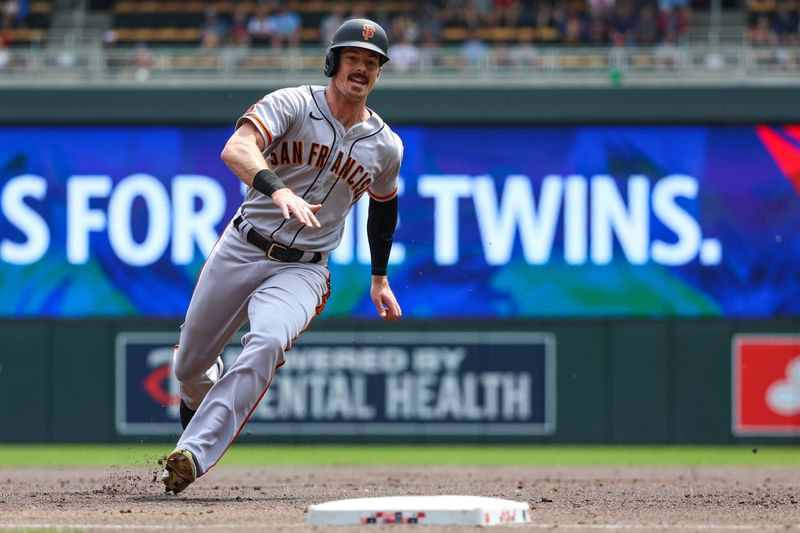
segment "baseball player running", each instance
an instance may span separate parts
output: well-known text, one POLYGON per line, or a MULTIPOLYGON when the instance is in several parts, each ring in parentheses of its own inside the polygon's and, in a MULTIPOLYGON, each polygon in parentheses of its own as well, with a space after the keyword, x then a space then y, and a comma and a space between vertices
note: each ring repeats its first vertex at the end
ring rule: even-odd
POLYGON ((368 230, 372 269, 370 294, 380 317, 392 322, 401 316, 401 309, 388 282, 387 267, 398 214, 397 179, 403 152, 401 140, 374 111, 366 107, 366 100, 380 76, 383 64, 389 60, 387 33, 377 24, 367 19, 352 19, 340 26, 326 51, 324 73, 331 78, 327 86, 305 86, 276 90, 250 107, 238 121, 220 156, 236 176, 250 187, 240 208, 209 255, 193 293, 174 354, 174 372, 181 385, 181 420, 184 430, 175 450, 167 456, 162 478, 167 492, 179 493, 215 465, 237 437, 268 388, 292 343, 323 310, 330 288, 327 260, 342 238, 345 219, 353 204, 366 192, 370 196, 368 230), (220 352, 247 319, 251 330, 242 337, 242 354, 223 376, 220 352))

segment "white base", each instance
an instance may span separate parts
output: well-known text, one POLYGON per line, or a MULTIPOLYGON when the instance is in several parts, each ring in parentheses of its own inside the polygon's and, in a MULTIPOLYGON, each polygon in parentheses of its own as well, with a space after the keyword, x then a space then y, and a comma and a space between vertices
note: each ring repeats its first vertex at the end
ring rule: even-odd
POLYGON ((477 525, 488 526, 501 524, 530 522, 530 512, 528 503, 501 499, 473 496, 440 495, 438 496, 406 496, 339 500, 310 506, 308 510, 308 523, 314 525, 420 524, 435 525, 477 525))

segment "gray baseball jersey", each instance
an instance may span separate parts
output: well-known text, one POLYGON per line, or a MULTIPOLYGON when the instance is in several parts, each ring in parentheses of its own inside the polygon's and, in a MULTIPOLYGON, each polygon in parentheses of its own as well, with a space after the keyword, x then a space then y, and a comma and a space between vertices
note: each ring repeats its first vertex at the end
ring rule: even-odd
POLYGON ((323 86, 306 86, 279 90, 257 102, 237 121, 237 126, 249 120, 263 136, 266 147, 263 154, 270 167, 294 193, 312 204, 323 204, 316 214, 321 228, 306 227, 293 219, 286 221, 271 199, 250 188, 237 214, 238 224, 229 224, 204 265, 193 294, 174 354, 174 371, 181 385, 181 398, 188 408, 197 410, 178 442, 178 447, 191 451, 202 474, 218 461, 242 429, 274 377, 276 369, 284 363, 284 353, 324 307, 330 288, 326 257, 340 242, 347 213, 365 191, 377 200, 391 200, 397 193, 397 178, 403 151, 402 143, 378 115, 371 111, 368 119, 345 130, 329 111, 323 86), (254 229, 265 239, 308 252, 321 252, 321 261, 309 262, 305 253, 299 262, 279 262, 268 259, 264 251, 248 241, 248 233, 254 229), (209 370, 232 337, 248 319, 251 330, 242 338, 243 350, 236 362, 218 379, 209 370))
POLYGON ((378 201, 389 200, 397 194, 397 178, 402 157, 403 147, 399 137, 372 111, 368 120, 356 124, 345 132, 341 124, 332 118, 326 99, 323 86, 304 86, 279 90, 266 96, 247 111, 236 125, 248 120, 261 132, 266 147, 264 154, 270 167, 293 192, 311 204, 322 203, 322 208, 315 214, 322 228, 310 228, 295 220, 285 221, 279 209, 259 192, 250 188, 241 208, 241 213, 255 228, 271 240, 308 251, 330 252, 339 244, 343 233, 345 218, 351 207, 366 192, 378 201))

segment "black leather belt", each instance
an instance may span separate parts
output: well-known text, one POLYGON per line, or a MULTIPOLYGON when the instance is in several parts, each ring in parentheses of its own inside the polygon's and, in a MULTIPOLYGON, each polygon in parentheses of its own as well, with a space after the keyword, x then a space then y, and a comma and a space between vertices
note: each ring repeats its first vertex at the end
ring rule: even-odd
MULTIPOLYGON (((288 247, 276 242, 270 241, 260 234, 252 226, 246 232, 245 237, 247 241, 265 252, 268 259, 279 262, 297 262, 318 263, 323 255, 319 252, 307 252, 303 250, 288 247)), ((233 223, 235 228, 240 231, 240 227, 244 221, 243 217, 240 215, 234 219, 233 223)))

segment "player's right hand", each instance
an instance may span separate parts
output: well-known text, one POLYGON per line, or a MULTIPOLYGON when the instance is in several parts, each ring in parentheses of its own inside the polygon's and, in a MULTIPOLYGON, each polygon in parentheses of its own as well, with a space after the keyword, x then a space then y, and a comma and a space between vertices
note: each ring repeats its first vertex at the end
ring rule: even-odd
POLYGON ((273 201, 281 210, 284 218, 289 221, 293 215, 299 222, 309 227, 319 228, 321 225, 314 214, 322 207, 322 204, 310 204, 300 197, 296 195, 288 188, 283 188, 274 192, 271 197, 273 201))

